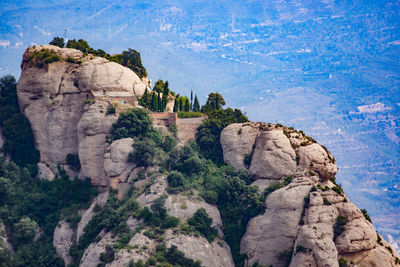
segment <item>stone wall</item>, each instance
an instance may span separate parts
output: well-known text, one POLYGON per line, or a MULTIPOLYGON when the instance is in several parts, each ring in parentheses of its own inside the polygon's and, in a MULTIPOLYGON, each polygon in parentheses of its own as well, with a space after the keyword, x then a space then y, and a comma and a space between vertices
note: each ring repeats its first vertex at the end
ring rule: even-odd
POLYGON ((176 123, 178 128, 178 132, 177 136, 179 141, 185 143, 191 140, 195 139, 195 136, 197 129, 205 118, 207 117, 205 116, 201 116, 203 117, 193 118, 178 118, 176 123))
POLYGON ((177 123, 177 115, 176 113, 166 112, 161 112, 159 113, 151 113, 148 115, 152 118, 154 127, 155 126, 164 126, 169 127, 172 125, 177 123))

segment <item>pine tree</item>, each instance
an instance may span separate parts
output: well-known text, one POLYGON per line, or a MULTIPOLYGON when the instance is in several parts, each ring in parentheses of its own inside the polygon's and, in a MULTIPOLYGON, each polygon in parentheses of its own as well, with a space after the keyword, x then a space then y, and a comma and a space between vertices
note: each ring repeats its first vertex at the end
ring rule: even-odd
POLYGON ((151 97, 150 93, 149 93, 147 88, 146 88, 144 93, 140 99, 139 100, 139 104, 144 107, 148 109, 151 102, 151 97))
POLYGON ((196 94, 195 96, 192 110, 195 112, 201 111, 200 110, 200 105, 196 94))

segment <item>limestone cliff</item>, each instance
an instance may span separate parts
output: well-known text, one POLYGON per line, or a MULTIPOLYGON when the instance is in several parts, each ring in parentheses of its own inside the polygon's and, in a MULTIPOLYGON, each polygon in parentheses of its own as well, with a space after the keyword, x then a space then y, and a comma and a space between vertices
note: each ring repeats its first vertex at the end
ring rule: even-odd
POLYGON ((221 134, 221 142, 223 149, 225 162, 238 169, 248 169, 254 180, 253 184, 263 190, 269 186, 282 182, 284 177, 289 175, 294 176, 288 184, 268 195, 265 202, 265 213, 251 219, 247 226, 247 230, 241 241, 241 252, 248 256, 247 265, 251 266, 256 263, 265 266, 284 266, 288 264, 292 267, 299 266, 339 266, 339 262, 347 262, 347 266, 395 266, 399 264, 395 251, 376 232, 371 223, 355 205, 351 203, 340 187, 334 183, 333 177, 338 170, 333 157, 326 149, 304 134, 288 128, 271 124, 255 123, 245 123, 243 124, 233 124, 225 128, 221 134))
MULTIPOLYGON (((110 125, 117 119, 116 115, 107 115, 107 106, 122 99, 112 97, 120 95, 127 97, 135 103, 136 99, 143 94, 146 86, 136 74, 129 69, 100 57, 84 54, 78 50, 48 45, 30 47, 26 50, 21 64, 22 72, 18 84, 18 96, 21 109, 31 123, 37 148, 40 152, 40 159, 42 163, 47 165, 53 172, 57 172, 57 165, 64 166, 71 176, 90 176, 94 185, 108 185, 108 177, 105 172, 103 163, 106 146, 105 137, 109 132, 110 125), (69 168, 66 164, 66 158, 67 154, 79 155, 82 166, 82 172, 69 168)), ((48 172, 42 164, 39 168, 48 172)))
MULTIPOLYGON (((79 211, 80 221, 75 227, 62 218, 54 232, 53 241, 54 246, 67 265, 73 260, 70 251, 71 246, 76 245, 85 233, 85 228, 95 216, 105 209, 114 192, 109 192, 107 187, 117 190, 118 199, 123 199, 124 193, 135 187, 134 200, 129 199, 123 208, 118 208, 121 228, 128 228, 125 243, 121 245, 121 237, 103 226, 82 251, 79 266, 126 266, 133 260, 148 260, 154 256, 161 241, 168 247, 176 246, 188 258, 201 261, 202 266, 234 266, 231 250, 225 241, 223 212, 214 204, 207 203, 196 188, 187 192, 168 190, 167 174, 161 166, 139 167, 128 161, 128 154, 133 151, 134 138, 119 139, 111 143, 105 141, 111 126, 118 119, 119 111, 136 104, 137 99, 150 84, 149 80, 142 80, 131 70, 102 58, 84 54, 77 50, 46 45, 28 48, 23 56, 21 77, 18 83, 19 106, 31 123, 40 157, 38 178, 54 180, 59 165, 64 167, 71 176, 90 177, 94 185, 102 186, 103 190, 92 202, 89 208, 79 211), (141 217, 132 213, 124 217, 122 213, 134 208, 135 204, 144 210, 165 196, 165 212, 180 221, 176 228, 155 229, 141 217), (216 237, 211 242, 198 233, 185 230, 189 219, 201 208, 210 219, 216 237), (80 157, 80 167, 68 165, 66 159, 68 154, 80 157), (120 103, 116 113, 109 114, 106 109, 116 101, 120 103), (107 257, 107 249, 118 247, 112 257, 107 257)), ((334 178, 338 170, 334 157, 327 149, 302 132, 279 125, 249 122, 232 124, 223 129, 220 139, 225 162, 237 170, 246 169, 251 178, 252 185, 258 188, 259 198, 265 200, 262 213, 250 219, 240 243, 240 253, 245 254, 245 266, 337 266, 346 262, 347 266, 400 266, 400 261, 394 249, 377 234, 367 216, 349 200, 334 178)), ((183 141, 192 138, 196 128, 203 118, 176 123, 187 131, 177 133, 183 141)), ((8 241, 3 233, 0 240, 8 241)))

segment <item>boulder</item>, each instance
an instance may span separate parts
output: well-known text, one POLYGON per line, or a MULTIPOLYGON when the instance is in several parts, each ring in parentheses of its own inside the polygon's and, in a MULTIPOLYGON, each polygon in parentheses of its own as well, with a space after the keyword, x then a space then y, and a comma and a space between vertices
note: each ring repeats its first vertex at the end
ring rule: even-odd
POLYGON ((37 163, 38 169, 37 177, 38 179, 51 181, 54 180, 55 176, 52 170, 45 164, 41 162, 37 163))
POLYGON ((328 180, 336 174, 338 170, 334 159, 331 153, 326 150, 320 145, 316 143, 312 143, 314 144, 299 147, 298 155, 299 157, 299 165, 303 168, 318 173, 322 180, 328 180))
POLYGON ((121 182, 125 182, 127 177, 130 173, 135 167, 135 164, 128 162, 128 158, 129 154, 133 151, 133 138, 123 138, 125 139, 120 139, 113 142, 111 144, 107 149, 107 151, 104 157, 104 166, 105 172, 108 177, 119 177, 121 182), (124 173, 126 175, 120 175, 124 173))
POLYGON ((166 200, 165 206, 167 213, 171 216, 177 217, 182 220, 185 221, 193 216, 196 211, 201 208, 204 208, 208 215, 212 220, 212 227, 216 227, 219 231, 222 238, 222 227, 223 225, 218 208, 203 201, 189 198, 188 196, 182 195, 176 194, 178 195, 169 195, 166 200))
POLYGON ((168 248, 173 245, 177 247, 177 249, 183 252, 185 256, 192 259, 201 261, 201 266, 210 267, 229 267, 234 265, 230 251, 229 246, 222 240, 218 238, 211 243, 208 242, 205 238, 201 237, 190 236, 181 234, 173 234, 173 230, 168 229, 165 234, 165 241, 168 248))
POLYGON ((308 195, 311 188, 312 181, 306 177, 302 177, 294 180, 288 185, 271 193, 266 200, 266 210, 264 214, 253 218, 248 223, 245 235, 242 238, 240 246, 240 252, 247 254, 248 258, 247 266, 251 266, 256 262, 264 266, 284 266, 284 259, 279 258, 279 254, 284 251, 291 251, 293 247, 299 228, 299 222, 302 216, 304 205, 304 198, 308 195))
POLYGON ((239 123, 235 123, 230 125, 223 129, 221 133, 220 140, 223 151, 224 161, 236 169, 236 170, 249 168, 245 164, 245 156, 253 153, 255 141, 259 133, 259 128, 254 125, 250 123, 246 124, 239 123))
POLYGON ((79 149, 78 149, 81 166, 81 178, 90 177, 92 184, 97 185, 107 186, 109 182, 109 178, 105 171, 105 153, 107 145, 106 138, 109 134, 111 126, 117 119, 117 117, 112 115, 107 115, 99 112, 100 108, 99 104, 94 104, 89 107, 80 120, 78 126, 78 131, 79 149))

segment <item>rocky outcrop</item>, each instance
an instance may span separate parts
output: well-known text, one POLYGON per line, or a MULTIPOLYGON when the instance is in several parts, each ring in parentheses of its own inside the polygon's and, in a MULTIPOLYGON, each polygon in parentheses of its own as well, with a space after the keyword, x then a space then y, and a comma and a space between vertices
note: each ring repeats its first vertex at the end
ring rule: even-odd
POLYGON ((133 138, 126 138, 113 141, 109 147, 108 147, 104 156, 104 167, 107 177, 114 177, 118 178, 122 182, 126 182, 126 179, 131 172, 135 167, 136 165, 132 163, 128 163, 128 158, 129 154, 133 151, 132 147, 133 143, 133 138))
POLYGON ((223 225, 218 208, 215 206, 209 204, 204 201, 196 199, 193 199, 187 196, 178 194, 170 195, 166 198, 165 206, 167 213, 171 216, 173 216, 185 221, 193 216, 198 209, 204 208, 208 215, 212 220, 212 227, 218 228, 221 238, 222 236, 222 227, 223 225))
POLYGON ((306 177, 298 177, 288 185, 270 194, 266 200, 265 204, 267 208, 264 214, 251 219, 247 226, 247 230, 241 241, 241 253, 248 254, 248 265, 251 266, 257 262, 264 266, 284 266, 279 254, 285 251, 290 251, 293 247, 299 228, 299 223, 301 219, 304 206, 304 199, 308 194, 312 186, 313 181, 306 177))
POLYGON ((92 181, 92 184, 105 186, 109 184, 109 178, 106 174, 104 165, 104 161, 107 144, 106 141, 106 137, 109 133, 112 124, 117 120, 117 116, 110 116, 99 112, 103 104, 94 104, 87 107, 87 112, 84 113, 78 124, 78 139, 79 143, 78 147, 78 151, 81 167, 81 178, 90 177, 92 181))
POLYGON ((96 206, 100 208, 104 207, 107 202, 109 195, 109 191, 107 190, 98 195, 92 202, 89 208, 83 212, 82 216, 77 228, 77 241, 81 237, 84 232, 84 229, 91 219, 95 213, 95 208, 96 206))
POLYGON ((224 161, 236 169, 247 169, 249 173, 255 180, 262 179, 279 180, 289 175, 311 171, 317 172, 322 179, 326 180, 333 177, 337 173, 337 168, 333 156, 323 147, 315 142, 312 138, 305 135, 290 128, 271 124, 248 122, 250 123, 238 123, 232 124, 223 129, 220 139, 223 150, 224 161))
POLYGON ((201 237, 190 236, 181 234, 173 234, 172 230, 167 230, 165 234, 165 240, 168 248, 173 245, 177 247, 181 251, 188 257, 192 259, 201 261, 201 266, 214 267, 229 267, 234 266, 232 258, 229 247, 226 243, 218 238, 211 243, 208 242, 205 238, 201 237))
POLYGON ((38 179, 51 181, 54 180, 55 176, 52 170, 45 164, 41 162, 37 163, 38 169, 37 177, 38 179))
MULTIPOLYGON (((21 65, 22 71, 17 87, 20 106, 25 115, 31 123, 37 149, 40 151, 40 159, 42 163, 49 165, 53 173, 57 173, 57 165, 66 165, 66 158, 68 154, 79 155, 82 165, 80 177, 89 176, 95 185, 107 185, 107 177, 104 173, 103 159, 106 144, 105 137, 109 132, 111 124, 116 120, 116 116, 105 115, 109 99, 98 98, 95 105, 85 104, 84 100, 90 98, 92 91, 105 92, 111 91, 126 92, 136 98, 143 94, 146 86, 134 72, 116 63, 91 55, 85 55, 78 50, 58 47, 49 45, 29 47, 26 51, 21 65), (43 53, 49 53, 57 59, 53 62, 42 60, 43 53)), ((78 174, 67 168, 68 173, 73 177, 78 174)))
POLYGON ((69 253, 70 248, 72 244, 75 240, 74 232, 72 228, 70 227, 69 223, 64 220, 60 221, 62 222, 59 222, 55 230, 53 238, 53 244, 55 248, 58 255, 63 259, 66 266, 70 263, 72 259, 69 253))
POLYGON ((80 266, 89 267, 97 267, 100 262, 100 254, 106 251, 106 246, 111 246, 115 243, 116 239, 117 238, 113 237, 111 232, 107 232, 102 231, 98 236, 97 239, 100 241, 92 243, 91 243, 84 253, 80 263, 80 266))

